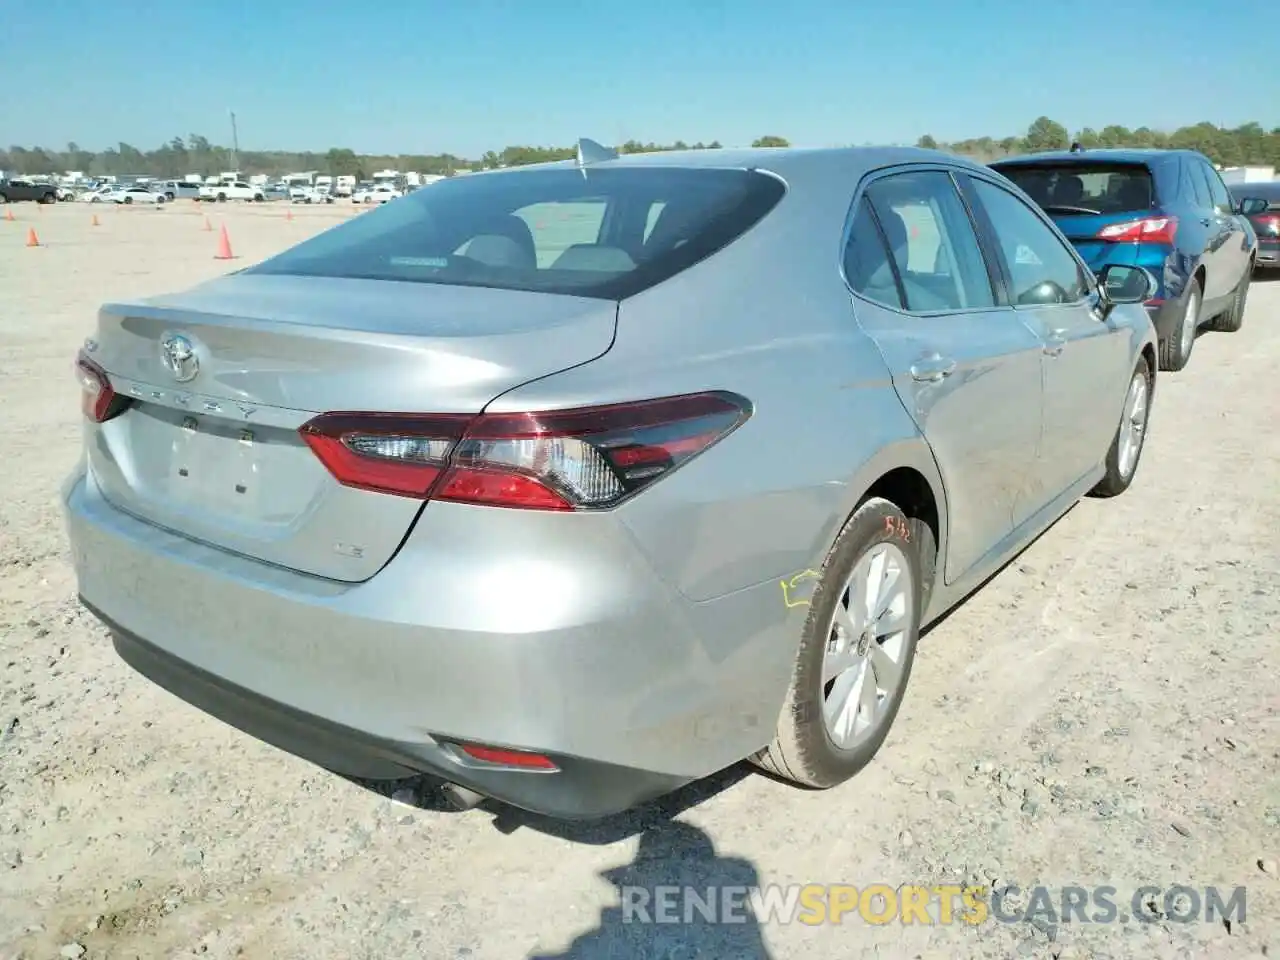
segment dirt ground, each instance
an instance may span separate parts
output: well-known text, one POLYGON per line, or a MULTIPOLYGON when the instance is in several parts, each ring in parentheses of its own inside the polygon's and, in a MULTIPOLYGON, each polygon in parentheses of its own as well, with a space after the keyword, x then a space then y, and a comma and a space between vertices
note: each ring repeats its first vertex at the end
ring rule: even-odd
POLYGON ((76 458, 80 418, 71 362, 102 301, 174 290, 264 257, 350 214, 335 208, 297 210, 291 222, 280 205, 201 210, 182 202, 162 210, 14 205, 15 222, 0 221, 0 702, 0 957, 495 958, 732 958, 1280 957, 1280 686, 1280 282, 1255 282, 1243 331, 1201 336, 1187 372, 1159 379, 1150 437, 1134 488, 1117 501, 1085 501, 924 640, 903 711, 881 756, 857 779, 829 793, 806 793, 737 768, 625 817, 593 825, 558 825, 483 809, 446 813, 422 784, 401 784, 397 799, 322 771, 212 721, 134 674, 115 657, 103 629, 77 606, 56 493, 76 458), (842 924, 644 924, 623 922, 617 885, 936 884, 965 882, 997 888, 1113 886, 1123 915, 1136 887, 1247 888, 1246 920, 1085 923, 872 924, 849 914, 842 924), (219 226, 225 221, 237 261, 214 260, 219 226), (31 226, 44 246, 23 245, 31 226))

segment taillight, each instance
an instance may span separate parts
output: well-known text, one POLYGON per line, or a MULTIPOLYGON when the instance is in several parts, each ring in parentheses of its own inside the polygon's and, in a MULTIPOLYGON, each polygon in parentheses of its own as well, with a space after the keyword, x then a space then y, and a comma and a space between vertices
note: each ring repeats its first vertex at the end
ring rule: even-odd
POLYGON ((1280 215, 1274 214, 1261 214, 1251 218, 1257 232, 1261 234, 1280 235, 1280 215))
POLYGON ((334 413, 321 415, 301 427, 301 435, 336 479, 345 485, 410 497, 519 508, 568 511, 610 507, 668 473, 733 431, 751 415, 749 401, 731 393, 711 392, 638 402, 555 411, 471 416, 334 413))
POLYGON ((1176 217, 1151 217, 1111 224, 1099 230, 1095 237, 1113 242, 1134 242, 1174 244, 1178 222, 1176 217))
POLYGON ((105 371, 88 357, 82 350, 76 360, 76 372, 81 388, 81 406, 83 414, 93 422, 102 423, 121 413, 129 404, 129 399, 116 394, 105 371))

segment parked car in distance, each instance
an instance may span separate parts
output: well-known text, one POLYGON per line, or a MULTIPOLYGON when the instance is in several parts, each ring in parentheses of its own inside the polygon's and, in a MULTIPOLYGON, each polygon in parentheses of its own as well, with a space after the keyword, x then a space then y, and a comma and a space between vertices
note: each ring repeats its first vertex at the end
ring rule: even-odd
POLYGON ((1280 267, 1280 181, 1255 182, 1232 185, 1228 188, 1234 202, 1242 211, 1247 207, 1250 212, 1246 214, 1257 237, 1257 249, 1256 268, 1272 270, 1280 267))
POLYGON ((1200 327, 1226 332, 1238 331, 1243 321, 1256 246, 1253 230, 1212 164, 1198 151, 1140 149, 1101 149, 1026 155, 995 162, 990 166, 1011 179, 1050 215, 1095 272, 1110 263, 1146 267, 1159 281, 1159 288, 1148 306, 1160 338, 1160 368, 1176 372, 1187 365, 1200 327))
POLYGON ((780 776, 821 789, 847 780, 878 752, 901 705, 919 635, 1087 494, 1117 496, 1134 480, 1155 385, 1155 332, 1143 307, 1157 281, 1140 266, 1109 265, 1096 277, 1049 219, 999 174, 963 159, 910 148, 712 151, 621 155, 584 140, 581 159, 451 179, 330 229, 268 260, 178 294, 104 305, 78 362, 85 422, 84 458, 62 489, 80 595, 136 670, 217 717, 336 771, 375 779, 434 773, 460 807, 488 797, 560 818, 609 815, 749 757, 780 776))
POLYGON ((263 188, 264 198, 269 201, 274 200, 285 200, 290 199, 289 188, 280 183, 270 183, 263 188))
POLYGON ((145 186, 133 185, 126 186, 120 185, 115 185, 99 195, 100 201, 126 205, 137 204, 162 204, 166 202, 166 196, 145 186))
POLYGON ((296 203, 333 203, 333 198, 326 193, 322 193, 313 187, 305 186, 295 186, 290 188, 289 195, 290 201, 296 203))
POLYGON ((35 181, 25 178, 13 178, 11 179, 0 179, 0 203, 7 203, 25 201, 32 201, 43 204, 56 203, 58 196, 56 184, 35 181))
POLYGON ((107 194, 117 189, 119 185, 113 184, 104 184, 94 188, 90 189, 80 193, 76 199, 80 202, 102 202, 107 194))
POLYGON ((257 202, 264 202, 266 198, 262 188, 252 186, 245 181, 233 181, 219 184, 205 185, 200 188, 198 199, 202 201, 224 202, 230 200, 237 200, 257 202))
POLYGON ((358 204, 386 203, 390 200, 402 197, 402 192, 387 184, 377 184, 368 188, 356 191, 352 196, 352 202, 358 204))
POLYGON ((147 185, 153 192, 164 194, 168 202, 177 199, 198 199, 201 185, 187 181, 173 180, 150 181, 147 185))

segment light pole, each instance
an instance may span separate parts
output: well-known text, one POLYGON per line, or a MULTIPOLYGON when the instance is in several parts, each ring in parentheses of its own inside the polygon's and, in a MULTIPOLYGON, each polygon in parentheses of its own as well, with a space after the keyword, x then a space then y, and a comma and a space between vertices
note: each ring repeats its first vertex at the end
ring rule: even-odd
POLYGON ((236 122, 236 117, 234 111, 229 110, 232 134, 232 147, 231 168, 238 173, 238 136, 236 122))

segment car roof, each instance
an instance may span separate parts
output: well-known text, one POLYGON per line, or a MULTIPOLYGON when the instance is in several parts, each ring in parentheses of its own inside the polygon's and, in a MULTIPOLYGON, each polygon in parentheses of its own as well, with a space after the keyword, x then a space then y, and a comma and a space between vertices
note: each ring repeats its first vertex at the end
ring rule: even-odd
POLYGON ((1249 198, 1265 199, 1271 202, 1280 200, 1280 181, 1274 180, 1270 181, 1238 183, 1228 185, 1229 192, 1238 199, 1249 198))
MULTIPOLYGON (((807 176, 838 175, 851 186, 865 173, 879 168, 911 163, 943 163, 982 172, 987 168, 961 156, 920 148, 896 146, 858 146, 821 148, 722 148, 622 154, 615 158, 587 163, 586 169, 617 169, 639 167, 656 167, 751 169, 771 171, 785 178, 797 174, 807 176)), ((535 169, 574 169, 577 165, 576 160, 564 160, 480 172, 484 176, 511 174, 535 169)))
POLYGON ((1161 162, 1175 157, 1186 156, 1205 159, 1201 153, 1189 150, 1173 150, 1150 148, 1097 148, 1072 152, 1068 150, 1039 152, 1001 159, 991 163, 992 167, 1031 165, 1046 163, 1072 162, 1077 163, 1136 163, 1149 164, 1161 162))

